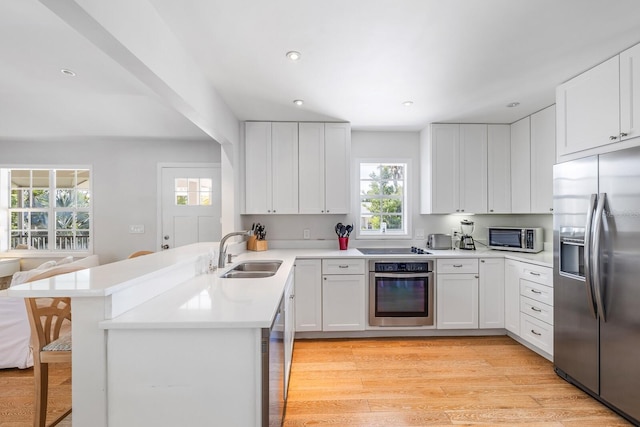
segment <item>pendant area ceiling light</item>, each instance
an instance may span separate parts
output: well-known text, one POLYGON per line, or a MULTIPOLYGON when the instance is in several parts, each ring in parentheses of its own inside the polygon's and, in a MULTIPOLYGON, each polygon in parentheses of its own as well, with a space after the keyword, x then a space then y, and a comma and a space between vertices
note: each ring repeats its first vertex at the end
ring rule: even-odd
POLYGON ((413 101, 406 101, 402 103, 403 106, 408 107, 412 106, 413 105, 413 101))
POLYGON ((299 99, 295 100, 292 102, 297 106, 302 106, 304 103, 304 101, 299 99))
POLYGON ((65 76, 75 77, 76 75, 77 74, 73 71, 69 69, 64 69, 64 68, 60 70, 62 74, 67 75, 65 76))
POLYGON ((507 103, 507 107, 512 108, 519 106, 521 104, 518 102, 512 102, 508 104, 507 103))
POLYGON ((296 51, 290 51, 286 53, 287 58, 288 58, 292 61, 296 61, 300 60, 301 56, 301 53, 296 51))

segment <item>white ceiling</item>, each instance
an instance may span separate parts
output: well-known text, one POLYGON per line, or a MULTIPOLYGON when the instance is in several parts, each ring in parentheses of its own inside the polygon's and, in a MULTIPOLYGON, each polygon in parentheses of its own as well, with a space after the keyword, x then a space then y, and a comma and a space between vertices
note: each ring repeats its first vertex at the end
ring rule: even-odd
MULTIPOLYGON (((420 130, 431 122, 471 122, 510 123, 555 102, 555 86, 640 41, 640 0, 153 0, 129 0, 150 3, 239 120, 345 120, 358 130, 420 130), (290 49, 302 52, 302 60, 294 64, 284 56, 290 49), (306 101, 301 108, 292 104, 294 98, 306 101), (522 103, 516 108, 505 108, 512 100, 522 103), (415 102, 410 108, 401 104, 408 100, 415 102)), ((204 138, 205 134, 155 93, 36 0, 1 0, 0 9, 0 137, 112 136, 204 138), (75 79, 60 74, 60 68, 71 68, 79 74, 75 79)))

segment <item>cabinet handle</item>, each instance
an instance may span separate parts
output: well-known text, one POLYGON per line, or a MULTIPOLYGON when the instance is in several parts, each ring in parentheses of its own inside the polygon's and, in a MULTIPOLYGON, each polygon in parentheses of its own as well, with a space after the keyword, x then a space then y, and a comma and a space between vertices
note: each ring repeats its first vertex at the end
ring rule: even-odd
POLYGON ((291 295, 290 296, 289 298, 291 299, 294 299, 295 295, 293 294, 291 295))
POLYGON ((331 212, 327 209, 326 212, 329 213, 331 212))
POLYGON ((324 213, 324 210, 321 210, 321 213, 324 213))
POLYGON ((494 212, 494 210, 492 209, 490 209, 490 212, 494 212))
POLYGON ((542 292, 534 289, 531 289, 531 292, 537 294, 542 294, 542 292))
POLYGON ((549 208, 549 212, 550 210, 552 213, 553 209, 554 208, 549 208))
POLYGON ((536 307, 532 306, 531 305, 531 310, 535 311, 536 312, 542 312, 542 310, 536 307))
POLYGON ((628 133, 626 133, 622 132, 621 134, 620 132, 620 138, 624 138, 624 137, 628 136, 628 133))
POLYGON ((534 276, 539 276, 542 274, 530 271, 529 273, 534 276))
POLYGON ((618 139, 618 136, 610 136, 610 138, 609 136, 610 140, 614 141, 618 139))
POLYGON ((339 268, 344 269, 350 267, 347 265, 339 265, 339 268))
POLYGON ((480 277, 477 275, 473 276, 477 279, 480 277))
POLYGON ((535 331, 536 330, 531 329, 531 333, 535 334, 533 335, 541 336, 542 334, 535 331))
POLYGON ((485 263, 485 260, 482 260, 479 262, 484 263, 485 263))
POLYGON ((464 266, 461 264, 453 264, 455 265, 451 265, 455 268, 460 268, 464 266))

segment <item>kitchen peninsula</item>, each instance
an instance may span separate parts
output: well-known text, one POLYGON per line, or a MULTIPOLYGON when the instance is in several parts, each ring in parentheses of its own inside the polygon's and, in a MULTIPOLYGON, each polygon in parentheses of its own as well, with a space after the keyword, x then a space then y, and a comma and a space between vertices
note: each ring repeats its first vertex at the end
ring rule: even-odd
MULTIPOLYGON (((244 417, 239 425, 261 425, 260 340, 262 331, 271 327, 287 285, 292 282, 295 259, 367 259, 359 250, 293 249, 243 253, 238 260, 281 260, 282 264, 274 276, 257 279, 225 279, 220 277, 229 268, 210 274, 202 274, 204 263, 214 243, 200 243, 11 288, 8 295, 22 297, 67 296, 72 297, 73 315, 73 418, 76 425, 108 426, 143 425, 210 425, 213 418, 222 425, 238 424, 238 417, 244 417), (255 410, 246 411, 248 404, 255 410)), ((512 257, 546 267, 550 267, 550 256, 546 254, 529 255, 504 253, 497 251, 434 251, 430 258, 512 257)), ((449 333, 432 328, 423 334, 449 333)), ((374 335, 376 331, 363 331, 374 335)))

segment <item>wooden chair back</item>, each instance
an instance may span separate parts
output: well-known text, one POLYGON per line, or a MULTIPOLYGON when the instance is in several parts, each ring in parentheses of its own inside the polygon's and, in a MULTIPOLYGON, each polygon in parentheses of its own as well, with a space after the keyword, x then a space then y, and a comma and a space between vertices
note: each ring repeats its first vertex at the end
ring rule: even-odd
POLYGON ((134 258, 145 255, 151 254, 155 253, 152 251, 143 250, 132 253, 128 257, 128 259, 134 258))

